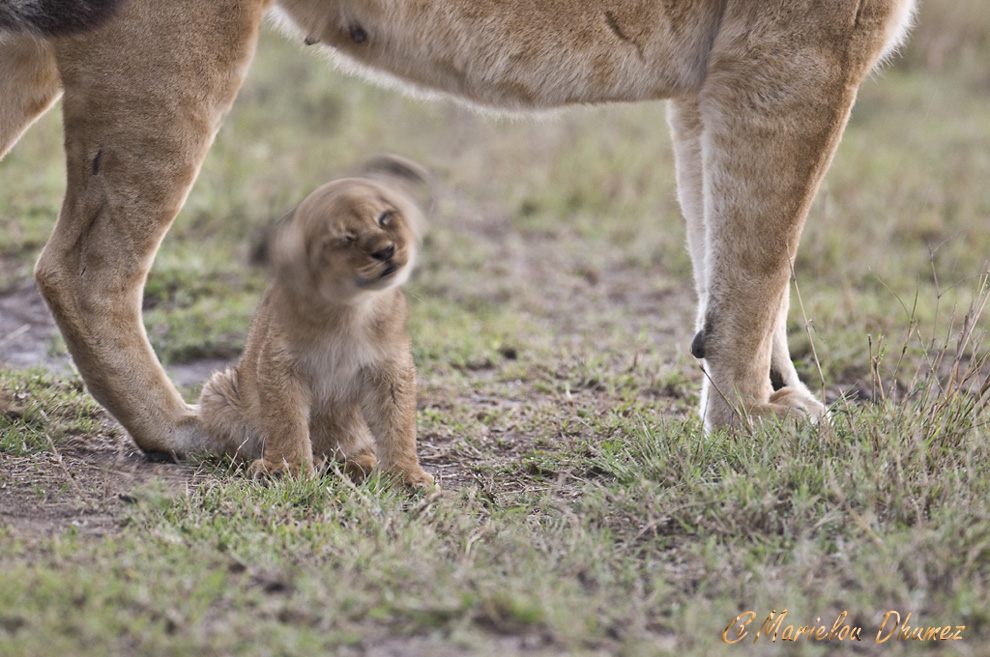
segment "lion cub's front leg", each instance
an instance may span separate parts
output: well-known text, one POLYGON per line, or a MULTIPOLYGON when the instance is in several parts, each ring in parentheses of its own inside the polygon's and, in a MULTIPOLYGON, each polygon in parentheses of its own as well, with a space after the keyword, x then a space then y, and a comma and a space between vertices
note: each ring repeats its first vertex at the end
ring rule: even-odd
POLYGON ((362 391, 362 411, 375 440, 379 472, 401 474, 403 483, 416 487, 428 487, 434 484, 433 477, 420 468, 416 450, 416 422, 415 370, 410 353, 406 350, 402 355, 366 371, 362 391))
POLYGON ((251 463, 247 472, 251 477, 274 476, 314 476, 314 460, 309 428, 310 420, 311 397, 309 389, 294 371, 288 358, 273 354, 263 354, 258 364, 258 380, 265 383, 258 386, 258 398, 259 404, 257 422, 263 433, 262 456, 251 463))

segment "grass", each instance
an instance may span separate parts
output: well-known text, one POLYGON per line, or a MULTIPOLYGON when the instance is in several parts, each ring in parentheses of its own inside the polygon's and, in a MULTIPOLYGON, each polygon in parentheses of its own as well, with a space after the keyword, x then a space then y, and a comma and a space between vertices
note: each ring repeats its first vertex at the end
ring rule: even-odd
POLYGON ((24 456, 48 449, 51 440, 61 440, 72 435, 87 435, 100 430, 105 414, 100 406, 87 394, 81 381, 77 379, 56 381, 40 367, 27 370, 6 372, 0 378, 0 453, 15 456, 24 456))
MULTIPOLYGON (((704 435, 693 411, 701 376, 688 354, 694 303, 661 104, 579 109, 532 121, 492 119, 444 102, 423 103, 340 76, 276 34, 266 33, 250 77, 158 259, 145 294, 145 322, 156 351, 170 364, 238 354, 266 272, 248 263, 256 234, 310 190, 379 151, 397 151, 430 165, 440 182, 422 263, 407 288, 415 357, 420 374, 418 423, 424 464, 443 481, 443 493, 407 497, 377 482, 355 487, 336 477, 258 485, 224 462, 149 466, 72 377, 0 368, 0 655, 614 654, 625 655, 800 654, 983 654, 990 638, 990 476, 988 472, 987 255, 990 251, 990 120, 985 110, 990 24, 979 0, 928 1, 906 55, 865 84, 842 145, 809 218, 795 270, 804 312, 793 298, 791 343, 805 380, 833 399, 831 427, 772 426, 744 435, 704 435), (829 625, 841 612, 862 631, 863 642, 750 642, 769 612, 786 608, 788 625, 829 625), (962 641, 875 643, 884 614, 893 609, 917 625, 965 625, 962 641), (754 610, 749 639, 727 648, 721 637, 736 615, 754 610)), ((0 290, 22 287, 55 216, 64 183, 56 112, 38 124, 0 165, 0 290)))

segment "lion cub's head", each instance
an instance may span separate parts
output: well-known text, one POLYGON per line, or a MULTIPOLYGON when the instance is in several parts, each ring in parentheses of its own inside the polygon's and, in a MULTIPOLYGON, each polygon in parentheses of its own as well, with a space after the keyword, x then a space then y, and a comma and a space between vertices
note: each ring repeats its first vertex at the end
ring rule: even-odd
POLYGON ((323 185, 307 197, 282 229, 276 241, 273 260, 279 282, 329 303, 347 303, 362 295, 399 286, 408 279, 416 255, 424 219, 416 205, 400 186, 366 178, 346 178, 323 185))

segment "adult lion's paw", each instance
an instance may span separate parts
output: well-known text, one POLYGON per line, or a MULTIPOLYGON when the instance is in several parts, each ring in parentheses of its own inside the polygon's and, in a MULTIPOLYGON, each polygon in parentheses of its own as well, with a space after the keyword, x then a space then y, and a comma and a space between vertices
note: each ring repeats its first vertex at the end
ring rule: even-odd
POLYGON ((828 413, 826 407, 820 402, 806 389, 788 386, 772 393, 766 402, 755 403, 742 401, 731 405, 722 397, 710 397, 706 402, 705 426, 707 432, 722 427, 737 429, 752 428, 758 424, 786 422, 792 421, 797 423, 828 424, 828 413))
POLYGON ((736 422, 731 423, 736 426, 740 424, 752 427, 759 424, 767 423, 771 424, 792 421, 798 423, 827 424, 828 418, 828 413, 825 406, 816 399, 807 391, 796 388, 785 387, 773 393, 767 402, 763 403, 747 405, 739 409, 736 422))
POLYGON ((828 413, 826 407, 806 390, 795 387, 786 386, 772 393, 769 399, 769 407, 783 407, 786 417, 795 417, 815 423, 828 421, 828 413))

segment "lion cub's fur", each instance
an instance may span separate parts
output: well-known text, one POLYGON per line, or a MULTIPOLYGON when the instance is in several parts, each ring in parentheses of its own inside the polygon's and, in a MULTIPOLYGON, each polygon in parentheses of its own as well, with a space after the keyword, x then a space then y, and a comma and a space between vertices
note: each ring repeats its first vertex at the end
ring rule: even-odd
POLYGON ((399 286, 406 281, 415 259, 423 219, 414 202, 396 184, 363 178, 350 178, 327 183, 309 195, 278 232, 273 252, 274 279, 263 298, 251 326, 244 353, 235 366, 214 374, 204 387, 199 402, 201 421, 223 452, 253 461, 248 471, 254 476, 265 474, 310 475, 325 458, 343 461, 347 474, 360 478, 376 469, 401 475, 406 484, 429 485, 433 480, 418 464, 415 441, 415 371, 405 328, 406 302, 399 286))

